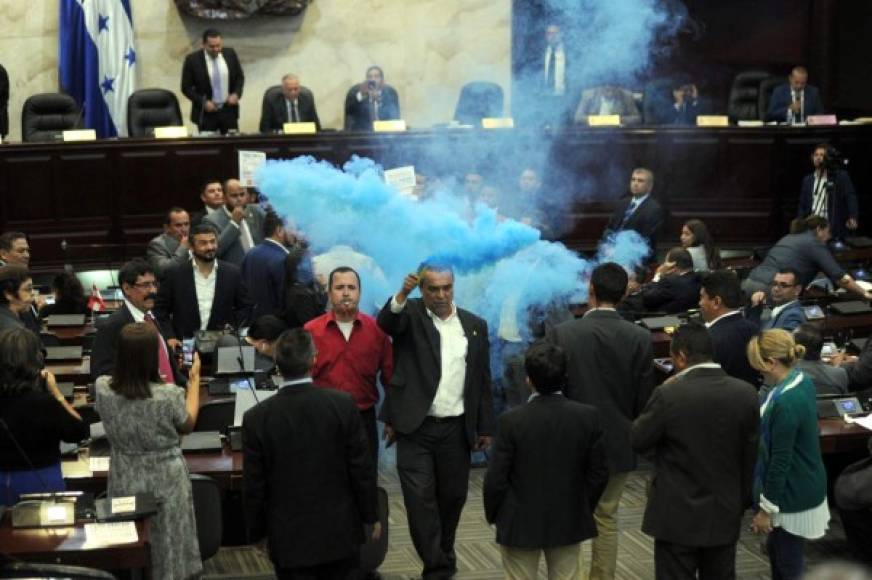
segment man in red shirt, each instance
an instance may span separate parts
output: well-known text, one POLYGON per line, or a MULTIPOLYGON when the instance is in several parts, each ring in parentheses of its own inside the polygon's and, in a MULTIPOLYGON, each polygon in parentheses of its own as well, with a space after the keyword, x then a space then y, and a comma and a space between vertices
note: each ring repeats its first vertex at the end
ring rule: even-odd
POLYGON ((378 452, 379 448, 375 406, 379 399, 377 379, 380 372, 382 383, 389 383, 393 370, 392 342, 377 324, 374 318, 358 311, 361 292, 359 275, 354 269, 342 266, 331 271, 328 280, 329 301, 331 306, 328 312, 306 323, 304 327, 312 336, 316 346, 317 354, 312 376, 314 383, 319 386, 334 388, 351 394, 360 412, 369 441, 374 464, 378 466, 378 452))

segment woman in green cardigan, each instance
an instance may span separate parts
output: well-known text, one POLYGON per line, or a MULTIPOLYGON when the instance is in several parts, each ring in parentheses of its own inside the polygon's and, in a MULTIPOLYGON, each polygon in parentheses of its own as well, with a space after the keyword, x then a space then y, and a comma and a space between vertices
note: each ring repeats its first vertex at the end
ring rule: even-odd
POLYGON ((796 362, 803 358, 805 347, 795 344, 791 334, 781 329, 763 331, 750 340, 747 351, 750 364, 764 375, 765 383, 773 386, 761 407, 760 443, 754 481, 754 497, 758 509, 751 527, 758 533, 768 533, 767 545, 773 580, 798 580, 803 574, 803 548, 806 539, 817 539, 825 534, 829 518, 826 496, 826 476, 819 444, 815 388, 811 380, 795 367, 796 362))

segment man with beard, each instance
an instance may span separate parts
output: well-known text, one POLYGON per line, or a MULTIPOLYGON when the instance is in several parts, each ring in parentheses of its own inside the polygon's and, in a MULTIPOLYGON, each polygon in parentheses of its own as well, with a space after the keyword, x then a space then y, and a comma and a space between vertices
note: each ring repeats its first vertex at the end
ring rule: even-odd
POLYGON ((193 337, 198 330, 222 330, 228 325, 235 328, 247 325, 250 314, 250 305, 239 268, 232 264, 216 259, 218 231, 208 221, 193 228, 190 237, 192 260, 168 269, 160 287, 155 304, 155 316, 168 330, 168 344, 173 348, 181 346, 181 339, 193 337))
POLYGON ((379 448, 375 409, 379 399, 377 380, 380 376, 383 383, 387 384, 390 380, 393 368, 392 346, 389 338, 372 317, 359 311, 361 288, 359 275, 353 268, 342 266, 331 271, 328 280, 330 311, 306 323, 304 327, 312 336, 318 353, 312 375, 315 384, 347 392, 352 396, 359 411, 368 437, 374 466, 378 466, 378 452, 379 448))

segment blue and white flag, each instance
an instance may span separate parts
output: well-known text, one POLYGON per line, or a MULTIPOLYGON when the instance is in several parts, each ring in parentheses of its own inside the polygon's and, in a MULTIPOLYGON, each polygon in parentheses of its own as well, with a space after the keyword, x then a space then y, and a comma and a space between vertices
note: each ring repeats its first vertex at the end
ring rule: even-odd
POLYGON ((130 0, 60 0, 59 77, 62 90, 72 96, 84 109, 84 127, 95 129, 100 138, 127 135, 127 100, 135 90, 136 58, 130 0))

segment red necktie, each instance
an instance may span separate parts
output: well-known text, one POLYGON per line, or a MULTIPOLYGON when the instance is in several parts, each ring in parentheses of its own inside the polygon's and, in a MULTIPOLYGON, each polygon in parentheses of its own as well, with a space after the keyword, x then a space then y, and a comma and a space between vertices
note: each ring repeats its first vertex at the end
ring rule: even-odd
POLYGON ((175 383, 174 376, 166 344, 161 335, 160 330, 154 318, 150 313, 146 313, 144 317, 145 321, 153 325, 158 332, 159 354, 159 373, 164 382, 171 384, 175 383))

